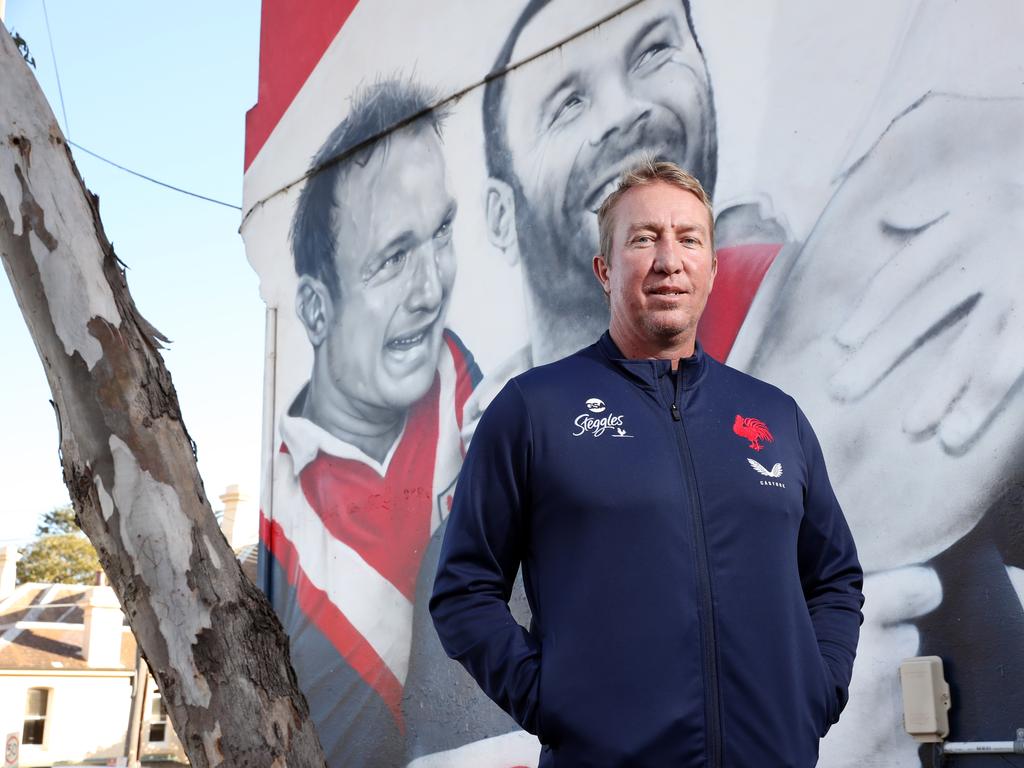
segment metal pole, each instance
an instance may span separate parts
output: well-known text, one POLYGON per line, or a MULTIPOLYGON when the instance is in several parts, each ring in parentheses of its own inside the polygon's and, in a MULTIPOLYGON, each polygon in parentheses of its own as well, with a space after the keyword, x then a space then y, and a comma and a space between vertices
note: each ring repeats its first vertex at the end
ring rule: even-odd
POLYGON ((990 742, 948 742, 943 744, 942 751, 945 754, 965 754, 988 753, 997 753, 1010 754, 1014 753, 1014 742, 1010 741, 990 742))
POLYGON ((135 674, 132 693, 132 700, 126 742, 126 757, 129 768, 137 768, 139 764, 139 750, 141 738, 141 728, 144 702, 148 684, 148 665, 137 646, 135 674))
POLYGON ((1024 754, 1024 728, 1018 728, 1016 734, 1016 741, 958 742, 946 742, 941 747, 942 754, 1024 754))
MULTIPOLYGON (((275 431, 277 338, 277 308, 268 307, 266 311, 264 362, 261 468, 260 512, 269 522, 274 519, 273 501, 274 459, 276 454, 275 431)), ((262 589, 268 589, 269 580, 265 558, 259 557, 257 565, 257 585, 262 589)))

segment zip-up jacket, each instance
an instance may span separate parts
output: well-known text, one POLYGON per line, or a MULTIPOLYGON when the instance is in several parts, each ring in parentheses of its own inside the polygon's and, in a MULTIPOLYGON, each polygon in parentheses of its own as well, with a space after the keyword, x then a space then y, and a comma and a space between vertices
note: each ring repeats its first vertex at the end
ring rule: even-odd
POLYGON ((429 607, 446 653, 463 664, 485 692, 544 745, 540 766, 599 766, 809 768, 817 761, 818 743, 845 705, 861 620, 862 574, 850 532, 832 490, 817 439, 794 399, 772 386, 718 363, 699 348, 672 373, 669 360, 625 360, 607 333, 596 344, 558 362, 531 370, 509 381, 482 417, 461 471, 429 607), (529 631, 513 621, 507 605, 520 564, 533 618, 529 631))

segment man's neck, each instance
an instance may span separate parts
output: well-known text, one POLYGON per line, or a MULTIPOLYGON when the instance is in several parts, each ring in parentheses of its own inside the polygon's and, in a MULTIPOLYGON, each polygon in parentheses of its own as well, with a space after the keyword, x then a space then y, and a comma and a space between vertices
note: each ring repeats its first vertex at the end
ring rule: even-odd
POLYGON ((694 329, 663 340, 651 340, 620 324, 615 323, 614 318, 609 328, 612 340, 627 359, 659 359, 670 360, 672 370, 677 370, 680 360, 694 355, 696 333, 694 329))
POLYGON ((383 462, 403 429, 406 413, 370 407, 350 400, 332 386, 324 368, 315 361, 301 415, 338 439, 359 449, 376 461, 383 462))

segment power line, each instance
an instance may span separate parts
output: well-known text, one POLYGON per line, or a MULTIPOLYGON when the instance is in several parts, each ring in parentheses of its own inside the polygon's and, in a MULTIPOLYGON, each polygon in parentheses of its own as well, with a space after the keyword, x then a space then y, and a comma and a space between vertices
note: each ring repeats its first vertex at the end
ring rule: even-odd
POLYGON ((42 0, 44 15, 57 84, 61 108, 64 121, 64 130, 68 144, 97 159, 130 174, 168 189, 199 199, 241 211, 241 206, 229 203, 203 195, 163 182, 119 164, 84 147, 71 140, 70 126, 67 116, 59 72, 46 5, 46 0, 42 0))
POLYGON ((91 156, 123 171, 171 190, 206 201, 241 211, 241 206, 233 204, 196 193, 158 180, 124 166, 98 154, 68 139, 66 143, 91 156))
POLYGON ((55 52, 47 9, 46 0, 42 0, 42 4, 50 48, 52 61, 53 61, 64 123, 64 128, 66 136, 70 139, 71 134, 69 122, 67 117, 59 72, 55 52))

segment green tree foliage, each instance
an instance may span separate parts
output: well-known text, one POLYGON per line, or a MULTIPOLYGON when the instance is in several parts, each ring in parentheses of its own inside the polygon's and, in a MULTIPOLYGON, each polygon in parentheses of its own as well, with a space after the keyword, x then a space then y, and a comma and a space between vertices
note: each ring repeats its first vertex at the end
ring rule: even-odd
POLYGON ((41 519, 37 526, 36 533, 37 538, 59 534, 80 534, 80 530, 77 524, 74 510, 71 505, 63 505, 43 514, 41 519))
POLYGON ((93 546, 77 527, 73 508, 69 505, 54 509, 44 514, 37 528, 35 540, 20 550, 21 558, 17 565, 17 583, 34 582, 91 584, 101 567, 93 546))

